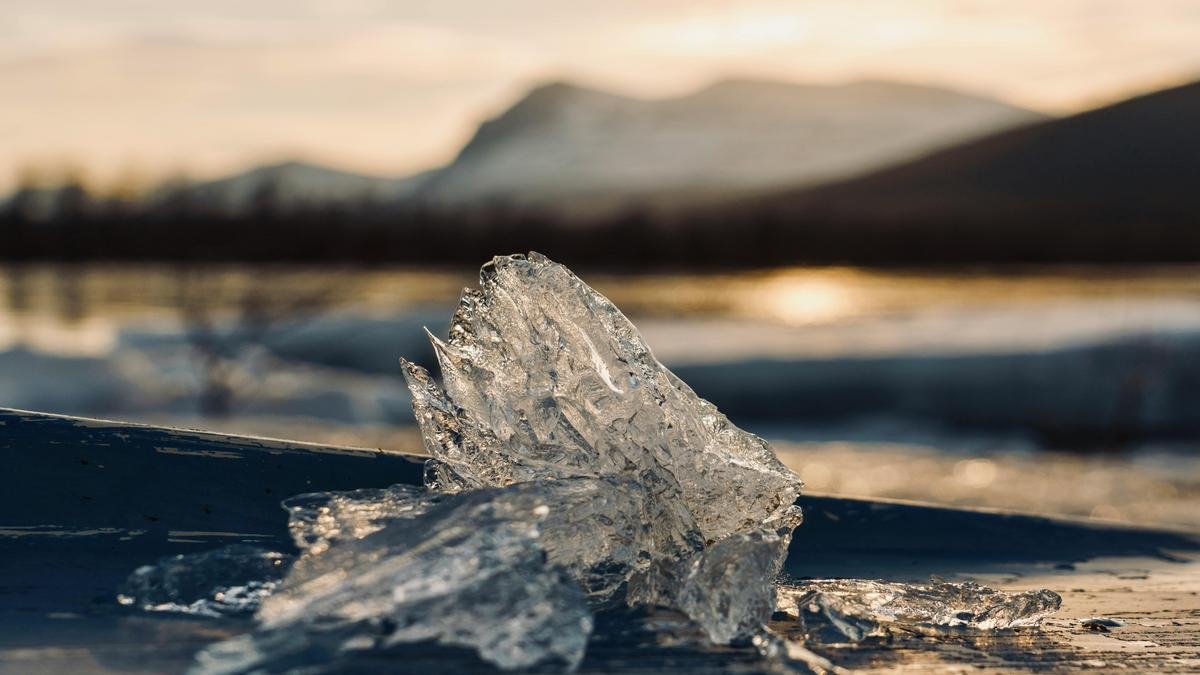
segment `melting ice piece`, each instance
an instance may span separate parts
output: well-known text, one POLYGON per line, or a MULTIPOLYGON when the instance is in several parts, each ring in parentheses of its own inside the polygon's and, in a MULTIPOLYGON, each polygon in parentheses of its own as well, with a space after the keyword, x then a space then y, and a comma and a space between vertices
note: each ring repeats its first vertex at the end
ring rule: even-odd
MULTIPOLYGON (((331 545, 310 544, 276 592, 265 600, 257 616, 260 626, 255 634, 216 645, 198 656, 198 672, 227 673, 267 670, 274 672, 317 663, 327 666, 352 658, 363 649, 384 650, 408 643, 426 641, 475 649, 481 658, 505 669, 556 663, 571 668, 581 661, 593 621, 580 585, 563 568, 548 561, 539 533, 560 495, 554 487, 530 483, 510 490, 479 490, 441 498, 402 488, 357 495, 366 504, 381 504, 377 498, 386 493, 390 504, 371 517, 373 531, 318 540, 331 545)), ((337 503, 351 497, 335 494, 305 496, 299 501, 337 503)), ((297 500, 289 500, 295 524, 297 500)), ((349 522, 361 524, 361 509, 349 522)), ((307 521, 311 510, 298 517, 307 521)))
MULTIPOLYGON (((386 489, 306 494, 287 499, 283 505, 290 513, 289 528, 297 544, 304 552, 293 577, 302 572, 313 558, 338 545, 359 540, 388 527, 389 523, 411 519, 422 515, 439 503, 459 504, 465 501, 491 500, 500 505, 546 510, 539 518, 538 540, 550 563, 567 568, 579 582, 593 606, 607 606, 633 573, 650 568, 651 523, 656 514, 649 511, 646 492, 636 481, 615 477, 536 481, 512 485, 506 489, 451 493, 440 493, 412 486, 396 485, 386 489)), ((677 542, 681 555, 692 552, 691 542, 677 542)), ((362 546, 375 546, 375 539, 362 546)), ((459 525, 469 527, 466 520, 459 525)))
POLYGON ((790 508, 802 487, 798 477, 780 463, 763 440, 738 428, 657 361, 631 322, 609 301, 563 267, 536 253, 496 258, 481 269, 479 290, 464 290, 446 342, 431 336, 442 373, 444 392, 418 365, 404 364, 428 452, 438 461, 431 465, 430 487, 451 490, 503 485, 541 478, 614 475, 635 477, 660 504, 664 514, 680 514, 661 523, 678 531, 692 527, 709 543, 734 533, 755 531, 790 508))
MULTIPOLYGON (((799 511, 792 506, 802 483, 780 463, 763 440, 732 425, 713 405, 702 399, 657 360, 634 327, 614 305, 561 266, 536 253, 498 257, 480 271, 480 290, 464 290, 446 342, 431 336, 442 373, 444 390, 418 365, 403 363, 430 460, 426 483, 433 490, 458 491, 549 478, 618 476, 637 482, 645 493, 651 528, 645 550, 649 568, 631 571, 627 599, 630 604, 657 604, 682 607, 679 596, 696 557, 705 546, 734 535, 770 530, 769 522, 799 522, 799 511)), ((694 576, 688 606, 700 610, 702 589, 694 576)), ((728 550, 740 545, 738 538, 723 547, 728 550)), ((769 592, 755 602, 770 604, 769 592)))
POLYGON ((438 495, 414 486, 395 485, 385 489, 364 489, 345 492, 328 492, 304 494, 284 500, 283 506, 289 515, 288 527, 296 546, 311 556, 322 553, 339 541, 360 539, 383 528, 389 520, 415 517, 425 512, 438 501, 438 495))
POLYGON ((210 617, 251 615, 274 589, 292 562, 292 556, 251 546, 238 544, 202 553, 170 556, 135 570, 119 590, 118 602, 150 611, 176 612, 210 617))
POLYGON ((655 359, 630 322, 609 302, 562 267, 537 254, 496 258, 481 270, 481 290, 464 292, 447 343, 433 338, 446 389, 415 364, 403 363, 430 460, 426 468, 426 491, 405 487, 300 496, 286 501, 292 535, 303 553, 277 592, 261 605, 259 632, 206 649, 199 661, 204 672, 274 671, 317 661, 338 664, 363 649, 388 649, 407 642, 430 641, 472 648, 484 659, 504 668, 579 664, 591 630, 592 612, 618 605, 663 605, 684 611, 715 641, 725 642, 759 633, 773 606, 773 584, 800 513, 793 503, 802 485, 762 440, 737 428, 655 359))
POLYGON ((799 523, 799 511, 775 524, 777 529, 731 535, 717 542, 693 558, 678 599, 679 607, 703 628, 713 642, 724 645, 738 638, 748 638, 758 633, 770 618, 775 604, 775 581, 781 570, 793 530, 799 523))
MULTIPOLYGON (((430 460, 426 483, 433 490, 457 491, 550 478, 618 476, 641 485, 650 530, 640 544, 646 569, 625 566, 629 604, 660 604, 684 609, 720 642, 743 634, 770 612, 772 566, 749 561, 780 559, 788 540, 767 523, 798 525, 800 512, 793 505, 802 483, 780 463, 763 440, 732 425, 713 405, 702 399, 657 360, 629 320, 613 304, 560 265, 535 253, 496 258, 480 271, 480 290, 464 290, 446 342, 430 336, 441 367, 444 390, 418 365, 403 363, 430 460), (734 579, 744 583, 752 573, 763 576, 732 595, 728 586, 734 579)), ((607 600, 618 583, 601 583, 607 600)))
POLYGON ((980 629, 1000 629, 1034 625, 1060 607, 1061 597, 1049 590, 1003 592, 973 583, 946 583, 910 584, 864 580, 816 580, 793 586, 786 585, 779 588, 779 610, 795 616, 804 622, 809 639, 815 642, 848 641, 857 642, 869 636, 887 635, 889 628, 942 628, 965 627, 980 629))

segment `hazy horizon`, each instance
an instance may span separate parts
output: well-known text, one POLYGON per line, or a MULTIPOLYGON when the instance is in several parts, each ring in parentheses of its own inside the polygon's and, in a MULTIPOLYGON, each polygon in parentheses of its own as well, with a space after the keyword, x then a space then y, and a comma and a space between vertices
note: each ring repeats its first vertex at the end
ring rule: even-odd
POLYGON ((150 182, 177 172, 204 179, 275 161, 298 159, 376 175, 405 175, 442 164, 452 158, 479 122, 503 110, 539 81, 564 80, 640 97, 676 96, 729 76, 806 83, 832 83, 865 79, 895 80, 962 90, 1051 113, 1067 114, 1200 76, 1200 6, 1186 0, 1039 3, 1032 0, 1005 3, 964 0, 891 0, 866 6, 823 0, 808 3, 657 0, 573 3, 569 8, 546 0, 523 0, 500 7, 469 0, 388 3, 371 0, 288 2, 70 0, 50 6, 30 0, 15 0, 0 6, 0 85, 12 94, 0 114, 0 191, 12 187, 22 166, 54 171, 73 165, 100 188, 122 180, 150 182))

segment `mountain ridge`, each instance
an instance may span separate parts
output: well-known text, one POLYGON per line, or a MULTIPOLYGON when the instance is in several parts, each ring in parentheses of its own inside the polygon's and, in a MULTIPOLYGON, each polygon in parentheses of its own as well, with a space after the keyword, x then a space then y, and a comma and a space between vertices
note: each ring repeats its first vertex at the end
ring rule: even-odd
POLYGON ((861 250, 876 249, 880 258, 1079 261, 1193 260, 1200 256, 1200 128, 1192 122, 1200 117, 1200 85, 1199 81, 1138 96, 1071 116, 1009 130, 887 166, 861 176, 814 187, 801 186, 726 203, 706 213, 690 212, 681 218, 709 219, 708 228, 750 222, 811 242, 813 247, 846 248, 852 232, 861 250))
POLYGON ((813 183, 873 167, 886 160, 991 131, 1043 119, 1044 115, 988 98, 924 85, 872 80, 830 85, 747 78, 724 78, 682 95, 660 98, 636 98, 560 80, 538 85, 506 110, 483 122, 451 163, 433 173, 419 195, 435 203, 465 203, 494 199, 551 206, 581 197, 596 196, 618 203, 664 194, 717 190, 731 193, 782 185, 799 178, 813 183))
POLYGON ((811 188, 798 188, 771 198, 825 198, 854 193, 870 188, 877 200, 889 194, 927 194, 929 188, 940 187, 949 194, 951 186, 959 198, 979 198, 979 187, 972 188, 965 179, 1000 181, 983 189, 993 195, 1002 192, 1012 197, 1027 199, 1018 190, 1040 197, 1078 195, 1107 198, 1115 187, 1146 197, 1148 188, 1165 186, 1182 171, 1200 181, 1200 130, 1171 123, 1200 118, 1200 80, 1136 97, 1060 119, 1053 119, 971 141, 909 161, 887 166, 863 176, 811 188), (1103 193, 1086 184, 1062 179, 1076 177, 1082 168, 1111 179, 1103 193), (1181 133, 1163 132, 1174 127, 1181 133))
POLYGON ((244 209, 268 190, 282 206, 380 201, 412 201, 437 207, 470 208, 500 202, 561 212, 610 214, 626 206, 701 204, 801 183, 812 184, 868 171, 885 163, 992 131, 1035 122, 1046 116, 1007 103, 946 88, 885 80, 858 80, 835 84, 808 84, 743 76, 722 78, 680 95, 642 99, 558 78, 533 86, 518 101, 481 123, 449 164, 404 177, 374 176, 298 160, 271 163, 188 187, 189 195, 227 211, 244 209))
POLYGON ((250 208, 255 200, 267 195, 280 206, 297 207, 315 204, 339 204, 368 201, 392 201, 410 196, 424 174, 401 177, 379 176, 347 170, 305 160, 287 159, 253 167, 231 175, 187 186, 185 190, 191 198, 203 201, 216 208, 227 211, 238 211, 250 208))

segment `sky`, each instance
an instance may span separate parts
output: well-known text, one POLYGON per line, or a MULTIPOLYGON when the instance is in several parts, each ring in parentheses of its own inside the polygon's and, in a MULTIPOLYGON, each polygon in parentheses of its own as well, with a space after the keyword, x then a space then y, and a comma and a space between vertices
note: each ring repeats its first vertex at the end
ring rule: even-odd
POLYGON ((1200 0, 11 0, 0 0, 0 189, 11 187, 23 172, 42 176, 78 170, 98 189, 142 183, 168 175, 215 176, 267 161, 300 158, 371 173, 402 175, 448 162, 482 120, 503 110, 531 86, 543 81, 565 79, 636 96, 677 96, 721 77, 748 76, 802 82, 837 82, 865 78, 888 78, 960 88, 1062 115, 1200 76, 1200 0))

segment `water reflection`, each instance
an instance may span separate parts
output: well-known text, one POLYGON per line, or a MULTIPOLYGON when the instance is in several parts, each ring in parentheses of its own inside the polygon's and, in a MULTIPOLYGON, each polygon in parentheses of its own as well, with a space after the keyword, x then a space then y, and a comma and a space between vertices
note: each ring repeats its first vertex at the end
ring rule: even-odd
MULTIPOLYGON (((588 280, 630 314, 640 318, 730 318, 765 325, 808 327, 857 321, 876 331, 872 321, 893 319, 885 328, 895 333, 915 329, 933 317, 945 317, 946 324, 927 328, 935 332, 960 331, 990 332, 1028 320, 1034 330, 1048 318, 1084 334, 1124 320, 1131 327, 1166 330, 1200 324, 1200 267, 1099 268, 1088 267, 995 274, 973 271, 876 271, 847 268, 799 268, 717 275, 668 274, 624 275, 586 274, 588 280)), ((63 334, 77 331, 91 335, 80 342, 95 349, 99 317, 120 324, 156 322, 185 323, 200 310, 217 321, 245 313, 251 304, 256 314, 323 314, 339 310, 387 316, 453 302, 461 288, 474 282, 473 269, 372 268, 368 269, 287 266, 55 265, 0 265, 0 323, 6 344, 53 351, 70 341, 63 334)))
POLYGON ((11 313, 0 318, 0 350, 22 348, 55 354, 85 356, 101 356, 111 353, 116 346, 119 326, 115 321, 97 316, 79 317, 66 321, 59 317, 33 314, 21 314, 11 313))
MULTIPOLYGON (((847 268, 803 268, 715 275, 585 275, 634 318, 660 357, 675 363, 755 358, 819 358, 908 353, 942 354, 1042 350, 1116 336, 1200 330, 1200 267, 1084 268, 1002 274, 936 271, 876 271, 847 268)), ((0 350, 22 348, 52 354, 101 355, 115 349, 123 330, 162 330, 185 334, 197 351, 212 354, 231 351, 221 340, 252 344, 276 326, 304 319, 352 316, 384 319, 418 315, 423 309, 452 307, 460 288, 473 282, 472 270, 393 268, 364 269, 281 266, 106 266, 0 265, 0 350)))
POLYGON ((16 314, 26 311, 30 307, 28 285, 26 281, 26 268, 18 265, 1 267, 4 271, 3 277, 4 294, 7 304, 7 308, 11 313, 16 314))
MULTIPOLYGON (((1042 467, 1045 448, 1118 452, 1165 440, 1193 452, 1199 441, 1200 267, 1056 269, 997 274, 969 271, 886 271, 845 268, 782 269, 720 274, 583 275, 632 317, 658 356, 741 425, 766 435, 798 441, 795 466, 814 490, 1015 507, 1029 506, 1098 517, 1193 523, 1197 468, 1193 463, 1165 478, 1124 460, 1076 462, 1067 454, 1042 467)), ((400 355, 429 358, 421 326, 443 331, 462 286, 474 284, 474 269, 181 266, 0 266, 0 406, 214 428, 235 432, 412 450, 411 411, 395 360, 400 355)))
MULTIPOLYGON (((1127 335, 1154 335, 1200 330, 1200 275, 1197 268, 1154 267, 1135 269, 1078 268, 999 275, 967 271, 884 271, 847 268, 798 268, 715 275, 674 274, 585 276, 634 318, 659 357, 671 364, 714 363, 762 358, 797 359, 1038 351, 1127 335)), ((133 354, 122 343, 145 343, 153 334, 178 344, 194 387, 200 388, 205 414, 227 415, 235 389, 254 388, 265 376, 258 365, 275 363, 261 354, 279 356, 278 341, 318 323, 326 338, 305 350, 307 361, 333 363, 318 352, 387 350, 389 357, 376 360, 391 370, 409 331, 417 338, 421 323, 444 321, 462 286, 472 283, 474 272, 466 269, 350 268, 280 266, 100 265, 19 265, 0 267, 0 352, 22 349, 52 355, 101 357, 133 354), (364 343, 364 330, 379 337, 364 343)), ((1136 388, 1140 373, 1131 373, 1126 389, 1136 388)), ((346 356, 334 361, 363 363, 363 358, 346 356)), ((144 361, 151 353, 140 347, 136 355, 144 361)))
POLYGON ((866 309, 861 305, 854 284, 849 283, 846 272, 835 271, 814 273, 791 271, 763 279, 761 291, 753 296, 745 294, 744 303, 740 310, 750 315, 765 315, 791 325, 803 325, 827 322, 846 318, 866 309))

